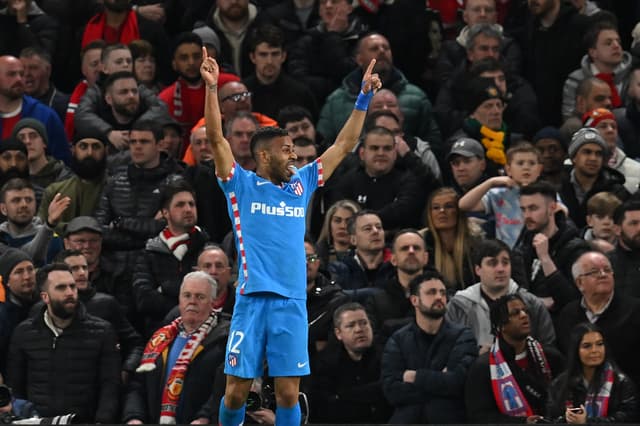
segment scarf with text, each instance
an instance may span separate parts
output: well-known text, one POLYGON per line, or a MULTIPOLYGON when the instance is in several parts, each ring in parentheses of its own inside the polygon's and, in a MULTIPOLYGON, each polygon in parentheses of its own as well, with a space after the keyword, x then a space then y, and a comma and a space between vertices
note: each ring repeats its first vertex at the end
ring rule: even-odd
MULTIPOLYGON (((499 410, 503 414, 511 416, 523 416, 527 417, 533 415, 533 411, 529 403, 526 399, 511 370, 507 362, 499 345, 499 338, 495 338, 489 353, 489 358, 490 374, 493 393, 499 410)), ((551 372, 542 348, 539 342, 529 336, 527 339, 527 350, 528 354, 536 362, 538 367, 548 380, 551 380, 551 372)))
MULTIPOLYGON (((160 419, 159 424, 176 424, 175 417, 187 370, 193 358, 197 355, 196 350, 209 333, 217 324, 217 317, 213 311, 204 323, 188 337, 188 340, 179 355, 169 374, 162 392, 160 419)), ((140 365, 135 371, 139 373, 151 372, 156 369, 156 360, 163 352, 167 351, 182 329, 182 318, 180 316, 170 324, 161 328, 154 333, 145 347, 140 365)))

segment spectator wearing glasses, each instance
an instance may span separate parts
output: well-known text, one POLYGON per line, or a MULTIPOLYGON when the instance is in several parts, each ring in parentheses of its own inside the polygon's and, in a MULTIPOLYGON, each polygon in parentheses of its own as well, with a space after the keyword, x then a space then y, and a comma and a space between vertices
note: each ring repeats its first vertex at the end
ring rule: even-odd
POLYGON ((562 351, 566 353, 571 331, 575 325, 585 322, 596 324, 602 331, 610 345, 611 355, 617 362, 619 367, 636 383, 640 383, 640 365, 637 361, 637 354, 640 349, 640 335, 637 331, 640 326, 640 301, 634 298, 626 297, 619 292, 614 292, 615 277, 611 263, 605 255, 599 252, 591 251, 583 254, 575 261, 572 267, 572 275, 575 283, 582 295, 581 299, 570 302, 561 312, 557 326, 557 333, 559 345, 562 351))
POLYGON ((248 112, 253 114, 260 124, 260 127, 269 126, 277 126, 275 120, 265 115, 253 111, 252 96, 252 92, 242 83, 238 81, 230 81, 223 85, 219 88, 218 97, 220 108, 222 115, 222 119, 226 122, 233 118, 240 112, 248 112))

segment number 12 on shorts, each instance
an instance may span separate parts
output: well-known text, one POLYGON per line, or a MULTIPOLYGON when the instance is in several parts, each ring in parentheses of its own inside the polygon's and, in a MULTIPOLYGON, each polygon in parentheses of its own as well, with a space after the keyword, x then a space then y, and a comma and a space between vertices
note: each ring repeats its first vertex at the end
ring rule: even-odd
POLYGON ((239 354, 240 352, 239 347, 245 336, 245 334, 241 331, 232 331, 229 337, 228 344, 228 350, 230 353, 239 354))

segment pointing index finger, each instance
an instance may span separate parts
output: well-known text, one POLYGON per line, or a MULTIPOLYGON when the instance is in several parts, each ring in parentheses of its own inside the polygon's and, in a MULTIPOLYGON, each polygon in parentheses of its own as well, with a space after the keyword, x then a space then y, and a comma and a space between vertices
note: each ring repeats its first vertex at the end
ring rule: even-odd
POLYGON ((202 55, 203 61, 206 61, 207 57, 208 59, 208 54, 207 50, 205 46, 203 46, 202 49, 202 55))
POLYGON ((373 71, 374 67, 376 63, 376 59, 372 59, 365 73, 366 78, 367 77, 370 77, 373 71))

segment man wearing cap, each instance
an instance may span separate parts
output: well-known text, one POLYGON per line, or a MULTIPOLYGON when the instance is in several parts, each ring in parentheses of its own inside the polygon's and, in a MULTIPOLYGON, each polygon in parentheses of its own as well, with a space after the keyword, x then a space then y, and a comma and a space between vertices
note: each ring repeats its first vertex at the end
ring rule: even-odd
POLYGON ((628 157, 624 151, 618 145, 618 127, 616 119, 613 113, 609 110, 605 108, 597 108, 586 113, 583 117, 583 126, 595 128, 600 134, 607 144, 609 153, 607 164, 610 168, 616 170, 625 176, 625 188, 630 194, 634 194, 638 189, 638 185, 640 182, 640 163, 628 157))
POLYGON ((158 96, 167 106, 171 117, 180 124, 183 130, 183 146, 179 158, 189 145, 189 131, 203 115, 204 109, 205 86, 200 76, 199 69, 202 62, 202 40, 198 35, 191 32, 183 32, 177 36, 174 46, 172 60, 172 68, 179 76, 174 83, 162 90, 158 96))
POLYGON ((45 222, 48 218, 48 205, 58 192, 70 199, 69 207, 63 212, 56 230, 59 234, 63 234, 65 225, 76 216, 92 215, 97 207, 102 190, 106 180, 106 152, 105 147, 108 142, 104 134, 94 133, 86 133, 76 132, 72 148, 71 168, 75 174, 67 179, 50 184, 44 191, 38 212, 38 216, 45 222))
POLYGON ((18 58, 11 56, 0 56, 0 139, 8 138, 17 122, 23 118, 34 118, 43 123, 51 142, 47 151, 56 158, 68 162, 70 157, 70 152, 62 123, 55 111, 32 98, 25 95, 24 74, 24 67, 18 58))
POLYGON ((38 297, 35 286, 35 268, 31 259, 23 250, 10 248, 0 258, 0 275, 2 279, 2 284, 6 290, 6 299, 0 305, 0 373, 4 378, 6 374, 6 358, 10 339, 14 329, 18 324, 26 319, 32 306, 38 301, 38 297))
MULTIPOLYGON (((65 179, 71 176, 72 172, 62 161, 46 155, 46 150, 49 143, 48 136, 45 128, 41 122, 35 119, 29 118, 24 118, 17 123, 12 133, 12 136, 23 142, 27 149, 27 155, 29 167, 29 176, 31 183, 40 188, 45 188, 51 184, 65 179)), ((39 201, 42 196, 42 191, 37 191, 36 197, 39 201)))
POLYGON ((557 128, 548 126, 541 129, 534 135, 532 142, 541 153, 543 168, 541 175, 542 179, 554 184, 558 189, 561 185, 562 180, 569 176, 564 166, 564 162, 567 156, 567 147, 565 141, 560 132, 557 128))
POLYGON ((476 140, 464 137, 457 140, 453 145, 447 157, 447 161, 450 165, 452 178, 450 184, 454 186, 459 194, 463 194, 483 181, 489 176, 485 173, 486 165, 485 152, 483 146, 476 140))
POLYGON ((79 216, 68 222, 64 236, 64 248, 79 251, 83 254, 87 262, 89 278, 93 288, 100 292, 106 293, 115 297, 128 314, 133 311, 133 302, 130 283, 131 279, 130 275, 126 275, 124 265, 115 262, 102 254, 102 228, 96 219, 90 216, 79 216))
POLYGON ((58 238, 54 236, 54 228, 58 223, 60 217, 70 202, 69 198, 57 193, 48 207, 48 221, 44 222, 35 215, 36 211, 35 193, 32 185, 24 179, 15 178, 10 180, 0 188, 0 210, 7 220, 0 224, 0 249, 8 247, 18 248, 30 255, 37 266, 42 265, 52 258, 61 248, 61 243, 58 238))
POLYGON ((606 166, 606 160, 608 156, 608 145, 596 129, 590 128, 583 128, 574 134, 568 149, 568 155, 572 165, 568 178, 563 179, 559 193, 562 200, 568 209, 570 217, 579 229, 586 226, 586 203, 591 196, 602 191, 611 192, 623 201, 629 197, 629 193, 624 187, 625 178, 621 173, 606 166))

